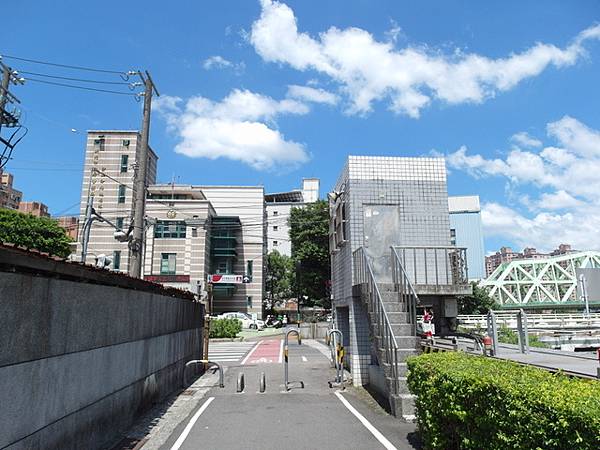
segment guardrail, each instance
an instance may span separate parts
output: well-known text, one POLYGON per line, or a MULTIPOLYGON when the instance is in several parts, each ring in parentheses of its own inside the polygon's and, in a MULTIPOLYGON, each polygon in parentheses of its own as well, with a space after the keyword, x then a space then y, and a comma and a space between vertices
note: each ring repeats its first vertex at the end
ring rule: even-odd
MULTIPOLYGON (((582 314, 558 313, 550 314, 527 314, 527 324, 530 328, 545 329, 566 328, 571 327, 575 328, 580 327, 600 327, 600 313, 593 313, 586 317, 582 314)), ((505 326, 512 329, 517 329, 517 316, 519 309, 512 312, 506 311, 494 311, 497 323, 501 326, 505 326)), ((487 315, 458 315, 460 325, 473 328, 485 328, 487 321, 487 315)))
POLYGON ((372 267, 363 248, 361 247, 353 252, 354 274, 355 284, 361 284, 366 285, 368 308, 375 318, 372 322, 374 329, 374 334, 378 336, 382 339, 382 345, 387 363, 390 364, 391 370, 392 386, 394 395, 399 395, 399 375, 398 348, 394 333, 388 316, 384 307, 382 297, 373 273, 372 267))
POLYGON ((468 270, 466 254, 466 248, 462 247, 448 246, 394 246, 393 248, 397 254, 399 262, 404 269, 413 285, 451 285, 468 284, 468 270))
POLYGON ((399 296, 401 302, 406 306, 406 310, 411 328, 411 334, 416 336, 416 326, 417 322, 416 309, 418 302, 418 296, 403 266, 399 255, 394 247, 391 247, 391 252, 392 256, 391 260, 392 264, 392 281, 399 296))

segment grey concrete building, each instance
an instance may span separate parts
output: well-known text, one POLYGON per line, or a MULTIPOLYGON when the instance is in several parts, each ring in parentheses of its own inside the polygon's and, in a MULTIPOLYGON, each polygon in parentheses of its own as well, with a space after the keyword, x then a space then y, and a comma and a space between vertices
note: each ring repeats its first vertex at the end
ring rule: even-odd
POLYGON ((455 293, 467 293, 466 282, 464 251, 451 246, 445 162, 440 158, 349 156, 333 191, 328 195, 330 203, 330 247, 332 262, 332 292, 336 326, 343 332, 348 355, 347 361, 355 385, 370 385, 390 397, 391 408, 404 416, 413 416, 411 398, 406 393, 406 357, 416 352, 416 310, 408 304, 409 298, 420 307, 433 308, 437 317, 443 318, 441 329, 447 328, 449 318, 457 316, 455 293), (391 318, 389 325, 381 326, 385 319, 382 310, 391 318), (402 284, 392 277, 392 273, 401 273, 402 284), (389 353, 393 341, 396 349, 389 353), (393 256, 392 245, 399 257, 393 256))

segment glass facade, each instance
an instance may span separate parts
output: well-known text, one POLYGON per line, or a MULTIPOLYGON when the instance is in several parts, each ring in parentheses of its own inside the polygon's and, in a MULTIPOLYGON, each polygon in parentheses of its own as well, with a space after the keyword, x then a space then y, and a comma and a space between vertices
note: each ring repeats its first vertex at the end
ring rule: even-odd
POLYGON ((162 221, 158 220, 154 227, 154 238, 186 238, 186 225, 185 221, 162 221))

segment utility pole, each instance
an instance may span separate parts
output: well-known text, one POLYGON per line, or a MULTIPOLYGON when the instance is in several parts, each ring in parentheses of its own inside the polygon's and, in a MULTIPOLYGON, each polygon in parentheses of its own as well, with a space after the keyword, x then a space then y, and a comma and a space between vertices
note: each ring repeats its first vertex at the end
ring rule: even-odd
POLYGON ((93 201, 94 197, 88 194, 85 216, 84 224, 82 232, 83 236, 82 239, 82 243, 81 262, 84 263, 86 262, 88 244, 89 242, 89 237, 92 223, 93 201))
POLYGON ((152 96, 153 90, 158 97, 159 94, 147 70, 144 75, 140 71, 138 74, 145 86, 144 97, 142 129, 141 134, 141 145, 138 151, 137 166, 137 171, 134 182, 135 201, 133 215, 133 237, 129 244, 130 250, 129 271, 129 275, 133 277, 141 278, 142 274, 142 265, 145 228, 144 225, 147 179, 147 174, 149 147, 149 134, 152 96))
MULTIPOLYGON (((15 110, 13 112, 9 112, 6 108, 8 103, 20 103, 19 99, 9 92, 9 87, 11 82, 16 85, 19 84, 24 84, 24 78, 20 77, 17 72, 2 62, 0 57, 0 68, 2 72, 2 80, 0 86, 0 132, 3 125, 10 127, 19 127, 19 112, 15 110)), ((11 142, 11 139, 7 140, 3 139, 0 135, 0 143, 4 145, 5 149, 0 156, 0 167, 6 164, 14 147, 18 142, 11 142), (8 156, 5 156, 6 149, 10 149, 8 156)))

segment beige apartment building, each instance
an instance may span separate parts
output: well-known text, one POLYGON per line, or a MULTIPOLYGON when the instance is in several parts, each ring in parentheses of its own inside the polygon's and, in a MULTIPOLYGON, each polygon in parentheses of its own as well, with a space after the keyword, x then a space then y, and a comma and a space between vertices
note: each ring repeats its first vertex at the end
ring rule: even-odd
POLYGON ((35 201, 21 201, 18 210, 21 212, 39 217, 50 217, 48 210, 48 206, 43 203, 35 201))
MULTIPOLYGON (((118 228, 127 230, 131 220, 135 196, 133 187, 141 137, 138 131, 121 131, 93 130, 88 132, 86 146, 79 221, 82 228, 85 221, 86 209, 89 195, 93 200, 93 206, 100 215, 111 222, 118 228)), ((126 272, 129 261, 128 242, 119 242, 114 239, 115 228, 107 223, 95 222, 91 228, 86 263, 94 263, 96 256, 103 254, 110 256, 114 254, 113 269, 126 272)), ((155 184, 158 156, 150 149, 147 176, 147 184, 155 184)), ((77 246, 77 258, 81 255, 82 248, 81 239, 77 246)))
POLYGON ((22 192, 18 190, 13 187, 14 178, 13 175, 7 172, 3 172, 0 168, 0 208, 10 209, 14 210, 18 210, 22 197, 22 192))
MULTIPOLYGON (((260 186, 204 186, 185 184, 156 184, 156 155, 152 152, 149 166, 145 224, 145 241, 143 267, 143 277, 147 280, 187 290, 204 295, 210 275, 220 276, 220 280, 213 284, 213 312, 240 311, 253 313, 262 318, 262 305, 266 243, 264 188, 260 186)), ((116 226, 94 221, 90 233, 87 262, 93 263, 97 255, 104 254, 112 259, 110 269, 127 273, 129 260, 129 248, 127 242, 118 242, 114 237, 115 227, 127 232, 133 208, 133 168, 136 164, 138 135, 136 131, 89 131, 86 149, 86 162, 82 189, 80 227, 83 228, 88 194, 93 197, 95 211, 116 226)), ((82 246, 80 241, 76 252, 80 255, 82 246)))

